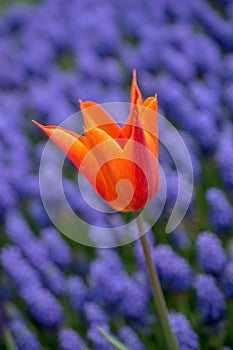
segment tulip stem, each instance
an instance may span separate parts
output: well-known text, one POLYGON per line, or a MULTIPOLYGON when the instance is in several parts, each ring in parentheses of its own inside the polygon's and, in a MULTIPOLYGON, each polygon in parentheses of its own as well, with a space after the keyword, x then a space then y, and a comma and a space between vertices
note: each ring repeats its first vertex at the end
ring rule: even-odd
POLYGON ((158 318, 162 328, 164 337, 167 343, 168 348, 171 350, 179 350, 176 338, 171 328, 168 317, 168 312, 165 300, 163 294, 159 279, 157 270, 152 258, 150 245, 149 244, 146 233, 143 218, 142 220, 142 215, 135 214, 135 217, 140 236, 140 240, 142 245, 146 263, 147 268, 152 288, 154 300, 156 308, 158 318))

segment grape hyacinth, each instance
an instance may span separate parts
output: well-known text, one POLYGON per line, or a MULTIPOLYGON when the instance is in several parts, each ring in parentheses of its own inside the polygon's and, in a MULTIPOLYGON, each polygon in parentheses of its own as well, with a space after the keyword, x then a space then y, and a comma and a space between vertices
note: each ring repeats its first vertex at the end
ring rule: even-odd
POLYGON ((193 273, 191 268, 188 262, 173 251, 171 247, 161 244, 156 246, 153 252, 154 260, 158 270, 159 277, 162 283, 169 288, 175 292, 182 292, 186 291, 191 288, 192 283, 193 279, 193 273))
POLYGON ((123 343, 131 349, 138 350, 145 350, 145 347, 139 338, 137 334, 134 330, 127 326, 123 326, 125 327, 120 328, 118 332, 119 337, 123 343))
POLYGON ((33 350, 37 350, 41 349, 41 346, 36 336, 33 332, 29 330, 22 320, 17 319, 10 321, 10 330, 16 343, 17 347, 18 350, 29 350, 27 349, 33 350))
POLYGON ((119 301, 124 295, 124 285, 127 278, 126 272, 124 271, 118 255, 112 251, 108 251, 107 255, 103 254, 105 255, 99 257, 91 263, 88 279, 90 287, 95 291, 95 297, 103 301, 108 305, 112 307, 116 307, 119 301))
POLYGON ((203 322, 207 324, 214 324, 221 321, 225 319, 226 315, 226 307, 224 295, 217 285, 215 280, 212 276, 206 275, 197 275, 195 283, 195 287, 197 298, 197 306, 201 313, 203 322))
POLYGON ((221 284, 224 292, 227 298, 233 298, 233 262, 231 259, 225 266, 225 267, 222 272, 221 279, 221 284))
POLYGON ((83 350, 85 344, 83 340, 79 335, 77 332, 72 329, 61 329, 58 336, 59 340, 59 349, 62 350, 83 350))
POLYGON ((137 321, 141 322, 145 322, 145 319, 148 312, 148 295, 145 288, 132 279, 127 279, 122 281, 123 285, 123 293, 119 302, 119 309, 126 318, 137 321))
MULTIPOLYGON (((89 329, 87 333, 87 337, 91 342, 95 350, 114 350, 115 348, 99 333, 98 329, 95 325, 89 329)), ((108 325, 104 324, 99 327, 102 329, 110 335, 111 335, 111 333, 108 325)))
POLYGON ((224 192, 219 189, 215 188, 210 188, 206 193, 206 198, 208 206, 208 209, 210 221, 214 229, 217 233, 222 234, 229 231, 231 229, 233 220, 233 210, 231 205, 228 201, 224 193, 224 192))
POLYGON ((25 303, 32 317, 43 327, 50 329, 55 329, 61 325, 63 321, 64 317, 64 312, 62 307, 58 300, 47 290, 41 287, 29 286, 21 291, 21 296, 25 303))
POLYGON ((204 272, 212 274, 216 276, 221 274, 227 259, 226 254, 222 246, 221 240, 214 234, 210 232, 201 232, 198 237, 196 244, 199 265, 204 272))
POLYGON ((46 246, 48 250, 49 256, 53 262, 57 264, 59 267, 64 268, 68 268, 71 262, 71 251, 70 247, 61 236, 55 229, 51 227, 46 227, 41 233, 41 237, 46 246))
POLYGON ((215 140, 217 136, 217 128, 216 123, 211 114, 204 110, 196 111, 196 109, 190 117, 190 124, 189 129, 191 134, 192 133, 193 134, 195 138, 197 138, 203 152, 207 154, 213 153, 214 150, 216 145, 215 140))
POLYGON ((36 286, 40 286, 41 283, 39 275, 26 261, 22 256, 18 248, 11 246, 13 247, 6 247, 2 249, 1 254, 1 264, 4 269, 11 280, 15 285, 20 290, 28 285, 29 286, 33 285, 36 289, 36 286))
POLYGON ((215 157, 221 179, 227 190, 229 190, 231 194, 233 190, 233 164, 232 153, 233 151, 232 130, 230 130, 230 135, 226 135, 224 132, 219 135, 219 140, 217 148, 215 157))
POLYGON ((83 280, 78 276, 71 276, 67 279, 66 284, 66 294, 68 295, 69 301, 71 308, 76 312, 78 312, 82 311, 84 303, 88 300, 89 291, 83 280))
POLYGON ((187 233, 184 229, 180 228, 177 228, 177 229, 173 231, 170 239, 175 248, 176 248, 183 251, 187 250, 190 246, 191 245, 190 238, 189 238, 187 233))
POLYGON ((198 350, 199 348, 199 343, 198 336, 191 327, 190 323, 184 315, 180 313, 172 313, 169 315, 169 319, 173 330, 177 338, 180 348, 180 350, 184 350, 188 349, 193 350, 198 350))
POLYGON ((84 304, 83 309, 86 321, 87 321, 87 323, 93 326, 95 325, 97 326, 103 324, 107 324, 109 320, 107 315, 99 305, 92 302, 88 302, 84 304))

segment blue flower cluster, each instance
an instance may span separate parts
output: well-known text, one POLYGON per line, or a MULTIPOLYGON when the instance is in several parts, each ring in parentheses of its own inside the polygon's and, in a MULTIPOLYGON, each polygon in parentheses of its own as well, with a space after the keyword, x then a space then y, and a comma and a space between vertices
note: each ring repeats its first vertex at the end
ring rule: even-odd
POLYGON ((196 243, 198 258, 200 267, 206 272, 217 276, 221 274, 227 259, 226 254, 222 246, 222 243, 218 237, 214 234, 210 232, 202 232, 198 237, 196 243))
POLYGON ((59 334, 59 345, 61 350, 81 350, 84 348, 85 344, 84 342, 78 334, 78 333, 71 329, 62 329, 59 334))
POLYGON ((215 279, 211 276, 207 275, 198 275, 195 282, 195 287, 197 295, 197 304, 200 311, 202 315, 203 321, 208 324, 215 323, 224 320, 226 316, 225 311, 226 313, 226 307, 223 292, 219 288, 216 283, 215 279))
MULTIPOLYGON (((148 234, 153 258, 170 310, 169 319, 181 349, 214 349, 230 349, 232 340, 229 331, 233 326, 230 308, 233 296, 233 262, 230 250, 233 231, 233 104, 232 100, 233 82, 233 6, 231 1, 223 0, 172 1, 168 0, 142 0, 118 2, 83 0, 39 0, 28 3, 18 1, 0 8, 0 224, 1 233, 0 308, 0 324, 10 332, 18 350, 50 348, 65 350, 89 348, 96 350, 111 350, 115 349, 98 332, 99 326, 132 349, 162 348, 161 337, 155 333, 159 329, 152 305, 152 295, 140 242, 117 249, 94 249, 80 246, 66 239, 52 225, 41 201, 38 177, 38 169, 45 144, 40 133, 31 123, 32 118, 46 124, 57 125, 78 110, 78 99, 106 102, 128 101, 131 71, 136 68, 144 97, 158 93, 160 111, 179 131, 190 154, 194 178, 194 190, 190 207, 182 225, 169 236, 163 232, 178 194, 182 196, 179 210, 186 210, 188 188, 186 164, 183 160, 184 151, 178 147, 174 133, 161 122, 160 133, 166 136, 166 145, 161 144, 159 160, 164 171, 167 187, 165 208, 155 227, 148 234), (176 162, 169 150, 175 153, 182 179, 182 189, 179 193, 176 162), (21 312, 12 314, 10 305, 19 308, 21 312), (218 338, 215 343, 211 338, 214 333, 218 338)), ((70 206, 83 220, 94 225, 88 232, 94 242, 106 242, 97 227, 122 226, 125 218, 116 213, 109 215, 91 208, 85 201, 77 186, 74 170, 67 161, 65 167, 63 187, 70 206)), ((54 181, 56 174, 56 156, 52 154, 46 162, 47 190, 54 209, 59 200, 54 181)), ((108 243, 115 246, 121 238, 113 236, 109 227, 108 243)), ((84 191, 93 204, 97 199, 86 184, 84 191)), ((152 219, 156 208, 152 206, 149 213, 152 219)))
POLYGON ((27 327, 22 320, 17 319, 10 321, 10 329, 14 338, 16 344, 18 349, 21 350, 30 349, 34 350, 38 350, 42 347, 41 346, 39 342, 35 336, 27 327))
POLYGON ((222 234, 226 232, 229 232, 232 227, 233 223, 233 209, 231 205, 228 201, 226 196, 223 191, 220 190, 216 188, 211 188, 206 191, 206 199, 208 204, 209 214, 209 218, 212 225, 214 229, 217 233, 222 234))
POLYGON ((199 342, 197 334, 193 331, 189 322, 184 315, 183 315, 179 313, 171 313, 169 316, 169 320, 175 335, 176 336, 181 350, 192 349, 192 350, 199 349, 199 342))

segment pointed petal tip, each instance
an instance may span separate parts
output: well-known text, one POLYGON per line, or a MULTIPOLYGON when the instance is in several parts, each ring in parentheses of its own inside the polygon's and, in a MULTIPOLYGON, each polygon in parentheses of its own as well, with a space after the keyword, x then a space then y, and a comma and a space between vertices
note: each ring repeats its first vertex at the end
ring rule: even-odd
POLYGON ((137 79, 137 73, 136 69, 133 69, 132 76, 132 87, 133 85, 137 88, 138 88, 137 79))
POLYGON ((32 124, 33 123, 41 129, 45 128, 44 127, 43 125, 38 122, 34 120, 32 120, 32 124))
POLYGON ((52 133, 57 129, 59 129, 59 127, 55 126, 45 126, 34 120, 31 121, 38 127, 49 137, 51 137, 52 133))

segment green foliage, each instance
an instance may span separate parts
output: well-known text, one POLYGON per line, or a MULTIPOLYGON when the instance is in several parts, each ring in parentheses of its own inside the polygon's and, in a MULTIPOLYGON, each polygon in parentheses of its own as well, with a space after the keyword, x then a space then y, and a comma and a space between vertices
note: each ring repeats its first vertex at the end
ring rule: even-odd
POLYGON ((117 340, 111 336, 106 333, 103 329, 99 328, 99 331, 102 336, 112 345, 117 349, 120 350, 131 350, 122 343, 117 340))
POLYGON ((12 336, 9 330, 5 329, 3 332, 5 342, 6 346, 6 349, 9 350, 16 350, 16 346, 12 336))

